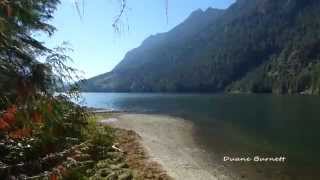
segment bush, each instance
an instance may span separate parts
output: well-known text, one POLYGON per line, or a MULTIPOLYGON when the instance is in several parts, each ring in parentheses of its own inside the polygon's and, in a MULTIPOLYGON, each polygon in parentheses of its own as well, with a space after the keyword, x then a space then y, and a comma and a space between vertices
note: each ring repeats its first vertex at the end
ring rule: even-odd
POLYGON ((99 126, 97 122, 97 118, 96 117, 92 117, 89 121, 88 125, 85 131, 85 133, 87 137, 87 139, 89 139, 93 146, 91 150, 90 154, 92 154, 94 160, 103 159, 107 157, 107 152, 110 151, 114 140, 114 131, 111 127, 105 126, 99 126))

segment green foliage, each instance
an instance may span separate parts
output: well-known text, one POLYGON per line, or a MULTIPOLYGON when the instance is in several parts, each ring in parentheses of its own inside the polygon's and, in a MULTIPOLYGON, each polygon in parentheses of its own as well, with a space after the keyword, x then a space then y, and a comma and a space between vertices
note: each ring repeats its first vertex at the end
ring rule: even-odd
POLYGON ((74 169, 69 172, 68 172, 67 176, 63 177, 63 180, 89 180, 89 178, 84 175, 85 173, 83 169, 76 168, 74 169))
POLYGON ((107 156, 107 152, 110 151, 112 145, 114 140, 114 131, 111 127, 107 126, 99 126, 97 123, 97 118, 95 117, 90 120, 89 121, 87 128, 85 130, 84 135, 85 133, 87 140, 88 138, 93 145, 94 145, 91 149, 91 154, 93 155, 93 159, 97 160, 101 159, 105 159, 107 156))
MULTIPOLYGON (((90 165, 86 166, 75 167, 69 171, 63 178, 64 180, 83 179, 83 180, 88 179, 100 179, 104 178, 111 173, 115 173, 116 172, 121 174, 123 168, 115 165, 118 164, 122 165, 126 163, 123 162, 124 159, 121 153, 115 152, 112 146, 114 143, 114 130, 110 127, 98 124, 99 117, 95 116, 90 116, 87 126, 83 129, 83 133, 86 138, 87 142, 88 152, 90 156, 90 160, 93 161, 90 165), (107 169, 112 166, 117 169, 107 169)), ((125 165, 125 170, 127 167, 125 165)))
POLYGON ((73 83, 78 77, 75 69, 66 65, 70 58, 65 54, 69 49, 64 46, 53 49, 49 49, 31 35, 35 32, 47 33, 51 36, 54 32, 55 28, 46 22, 53 18, 52 15, 60 1, 58 0, 42 0, 22 1, 18 0, 16 1, 1 1, 0 6, 0 21, 1 21, 0 36, 0 112, 5 112, 12 106, 18 107, 18 111, 14 114, 14 123, 11 122, 9 131, 21 128, 31 128, 37 130, 48 131, 48 135, 59 139, 59 132, 54 131, 64 131, 79 136, 80 127, 83 127, 83 122, 86 117, 83 109, 71 103, 71 99, 78 98, 79 94, 76 85, 69 88, 65 97, 56 97, 54 93, 59 90, 64 89, 64 85, 73 83), (45 62, 40 62, 39 59, 45 59, 45 62), (73 130, 67 127, 72 126, 73 130))
POLYGON ((40 31, 48 33, 50 35, 55 31, 54 27, 45 22, 52 18, 52 14, 59 2, 58 0, 40 1, 26 1, 19 0, 15 1, 1 1, 0 8, 0 20, 1 24, 0 33, 0 44, 1 80, 1 88, 7 87, 6 91, 0 88, 1 96, 16 93, 17 85, 26 86, 26 83, 33 83, 34 87, 44 90, 43 86, 49 84, 48 79, 45 75, 50 72, 50 67, 47 66, 36 61, 37 56, 50 52, 50 50, 44 46, 38 41, 34 39, 31 35, 33 31, 40 31))
POLYGON ((86 126, 89 115, 85 109, 73 103, 72 99, 80 98, 77 85, 69 86, 78 79, 77 73, 75 69, 66 65, 71 59, 65 54, 69 50, 65 44, 58 48, 50 49, 33 37, 34 32, 43 33, 47 33, 50 37, 56 29, 48 23, 53 18, 53 14, 60 0, 33 0, 27 1, 23 0, 7 1, 0 1, 0 163, 0 176, 5 179, 12 175, 17 176, 21 174, 32 175, 37 174, 54 167, 61 160, 61 156, 48 162, 41 162, 48 154, 60 152, 82 142, 86 138, 83 133, 86 126), (55 93, 60 90, 66 91, 62 96, 55 93))

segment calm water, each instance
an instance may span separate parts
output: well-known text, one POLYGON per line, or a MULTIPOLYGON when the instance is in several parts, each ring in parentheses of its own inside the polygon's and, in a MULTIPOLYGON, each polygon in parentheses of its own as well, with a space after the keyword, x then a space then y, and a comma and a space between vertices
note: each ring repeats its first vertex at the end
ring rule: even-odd
POLYGON ((223 154, 230 155, 228 154, 247 155, 254 154, 279 155, 286 156, 289 163, 314 168, 318 167, 319 159, 318 152, 320 152, 320 97, 314 96, 285 96, 263 95, 214 95, 192 94, 147 94, 125 93, 83 93, 87 106, 133 112, 144 113, 152 113, 172 115, 182 117, 193 122, 195 126, 195 137, 200 144, 212 151, 219 151, 223 154))

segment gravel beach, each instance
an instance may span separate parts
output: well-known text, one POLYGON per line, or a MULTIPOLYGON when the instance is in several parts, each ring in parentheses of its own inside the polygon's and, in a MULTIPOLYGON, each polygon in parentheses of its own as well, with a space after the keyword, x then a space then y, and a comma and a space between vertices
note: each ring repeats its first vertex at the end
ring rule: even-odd
POLYGON ((151 160, 158 162, 168 174, 170 176, 178 180, 225 180, 232 179, 230 173, 222 166, 217 165, 216 168, 208 165, 206 161, 206 154, 205 150, 198 147, 192 136, 193 128, 192 123, 183 119, 168 116, 156 115, 134 114, 115 114, 111 121, 103 120, 103 123, 106 123, 114 127, 136 131, 141 137, 141 142, 145 148, 151 160))

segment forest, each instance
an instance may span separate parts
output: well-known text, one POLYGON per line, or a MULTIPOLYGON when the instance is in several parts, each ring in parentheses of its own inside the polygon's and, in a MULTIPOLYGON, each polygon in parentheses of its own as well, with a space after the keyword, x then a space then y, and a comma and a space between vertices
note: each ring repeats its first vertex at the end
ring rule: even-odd
POLYGON ((182 23, 167 33, 156 34, 146 39, 141 46, 127 53, 124 59, 110 72, 88 79, 85 84, 81 86, 82 91, 105 92, 216 92, 249 93, 301 94, 320 94, 319 87, 320 83, 319 76, 319 32, 320 18, 318 14, 320 7, 319 1, 313 0, 300 1, 296 0, 289 1, 285 0, 262 0, 256 1, 238 0, 227 9, 223 10, 210 8, 205 11, 199 10, 195 11, 182 23))
POLYGON ((67 179, 102 179, 102 176, 115 179, 132 179, 132 174, 124 160, 123 154, 119 154, 112 146, 114 142, 114 130, 107 126, 98 126, 97 117, 86 108, 74 103, 80 96, 77 83, 78 79, 77 70, 67 65, 71 59, 65 54, 68 49, 64 44, 56 48, 50 49, 33 37, 33 33, 43 33, 50 37, 57 29, 49 23, 61 1, 57 0, 34 0, 30 1, 22 0, 9 1, 1 0, 0 5, 0 179, 4 180, 21 179, 44 179, 48 180, 67 179), (62 89, 68 89, 63 93, 56 93, 62 89), (106 168, 113 165, 113 171, 106 168))

